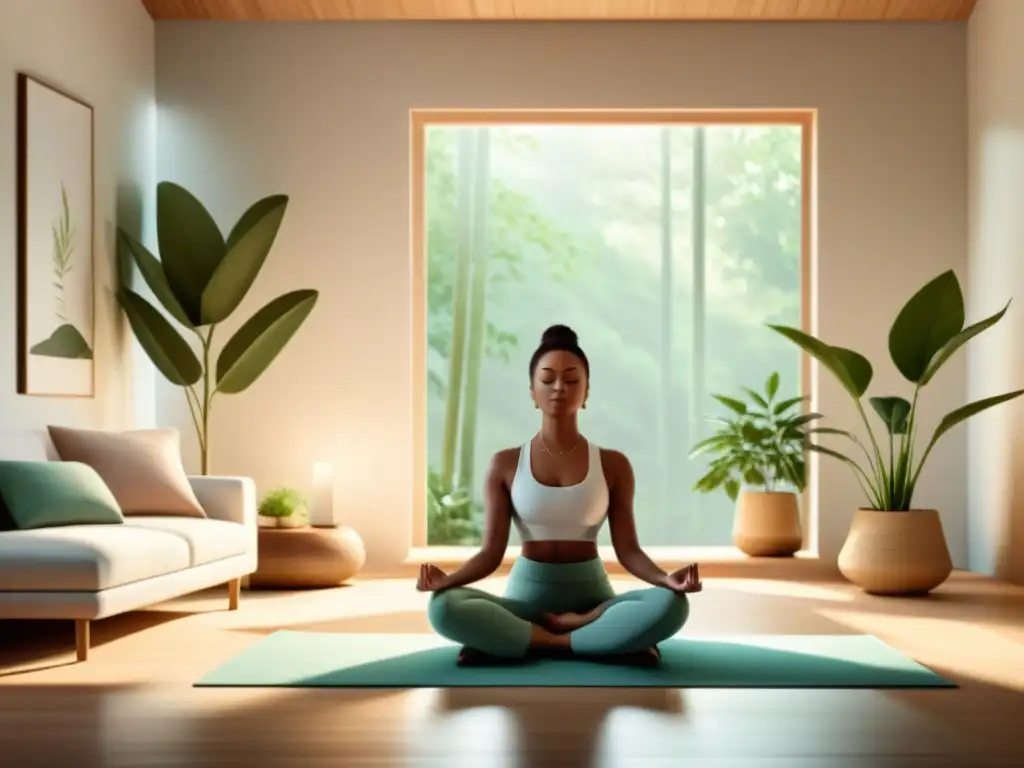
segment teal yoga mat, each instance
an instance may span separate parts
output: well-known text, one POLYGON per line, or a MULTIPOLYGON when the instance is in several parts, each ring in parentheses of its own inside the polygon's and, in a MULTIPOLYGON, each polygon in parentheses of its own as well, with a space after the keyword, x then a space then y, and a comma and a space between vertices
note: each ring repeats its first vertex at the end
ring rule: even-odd
POLYGON ((953 684, 871 635, 758 635, 715 637, 677 637, 661 644, 662 664, 654 669, 617 666, 577 660, 534 660, 512 666, 464 668, 456 666, 458 647, 435 635, 387 634, 342 634, 278 631, 259 641, 200 680, 196 687, 346 687, 369 688, 533 687, 800 688, 956 688, 953 684))

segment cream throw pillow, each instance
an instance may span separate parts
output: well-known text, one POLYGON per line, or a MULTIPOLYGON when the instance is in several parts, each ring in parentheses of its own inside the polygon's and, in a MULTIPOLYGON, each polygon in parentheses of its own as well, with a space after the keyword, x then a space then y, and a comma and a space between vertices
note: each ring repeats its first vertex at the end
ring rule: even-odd
POLYGON ((60 460, 81 462, 90 466, 97 472, 110 489, 125 515, 163 515, 207 517, 189 482, 181 458, 179 432, 175 429, 160 429, 112 432, 48 426, 50 436, 60 460))

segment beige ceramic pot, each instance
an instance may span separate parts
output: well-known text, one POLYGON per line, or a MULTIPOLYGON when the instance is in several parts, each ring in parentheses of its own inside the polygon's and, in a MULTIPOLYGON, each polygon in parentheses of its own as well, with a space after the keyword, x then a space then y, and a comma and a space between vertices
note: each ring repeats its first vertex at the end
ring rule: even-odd
POLYGON ((259 524, 261 527, 284 528, 297 528, 304 527, 307 523, 306 517, 298 510, 291 515, 283 517, 269 516, 259 515, 259 524))
POLYGON ((737 547, 747 555, 765 557, 778 557, 791 556, 801 548, 803 540, 797 497, 795 493, 772 491, 743 491, 738 498, 733 529, 733 539, 737 547))
POLYGON ((846 578, 869 594, 886 595, 913 595, 926 594, 946 580, 952 571, 952 564, 939 515, 936 510, 917 510, 897 512, 857 509, 846 540, 838 558, 838 568, 846 578))

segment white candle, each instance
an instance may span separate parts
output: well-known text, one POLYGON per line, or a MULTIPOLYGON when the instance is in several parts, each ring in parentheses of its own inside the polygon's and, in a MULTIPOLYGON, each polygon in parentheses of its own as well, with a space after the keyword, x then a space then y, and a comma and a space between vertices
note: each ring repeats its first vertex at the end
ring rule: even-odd
POLYGON ((313 489, 310 500, 309 518, 311 526, 324 527, 333 527, 337 525, 334 510, 334 466, 329 462, 320 461, 315 463, 313 467, 313 489))

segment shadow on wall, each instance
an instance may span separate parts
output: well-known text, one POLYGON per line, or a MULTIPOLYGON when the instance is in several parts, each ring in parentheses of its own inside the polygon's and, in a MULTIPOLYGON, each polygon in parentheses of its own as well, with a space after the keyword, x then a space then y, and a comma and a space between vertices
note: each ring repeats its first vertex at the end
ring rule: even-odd
MULTIPOLYGON (((117 234, 118 226, 131 233, 141 240, 143 236, 142 194, 139 185, 122 183, 117 186, 115 221, 105 221, 104 229, 108 242, 115 244, 117 275, 121 283, 133 284, 136 269, 130 254, 120 241, 117 234)), ((125 322, 123 314, 119 312, 118 329, 124 328, 125 322)))
POLYGON ((113 255, 112 282, 105 288, 101 304, 110 307, 113 316, 112 337, 118 359, 125 361, 126 394, 129 401, 122 404, 122 413, 117 416, 132 428, 152 426, 153 398, 152 383, 153 371, 150 363, 136 358, 127 321, 117 299, 117 292, 121 285, 139 283, 131 256, 126 247, 118 236, 118 226, 123 227, 141 238, 144 234, 143 190, 138 184, 121 182, 117 187, 114 217, 104 222, 103 233, 106 245, 100 252, 113 255))

